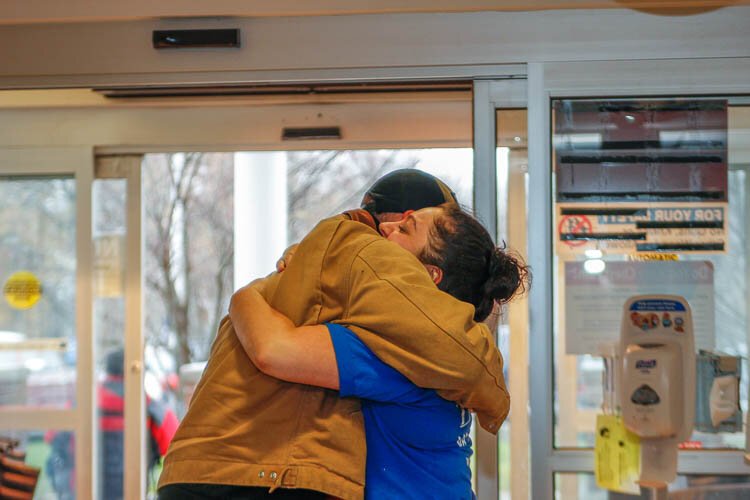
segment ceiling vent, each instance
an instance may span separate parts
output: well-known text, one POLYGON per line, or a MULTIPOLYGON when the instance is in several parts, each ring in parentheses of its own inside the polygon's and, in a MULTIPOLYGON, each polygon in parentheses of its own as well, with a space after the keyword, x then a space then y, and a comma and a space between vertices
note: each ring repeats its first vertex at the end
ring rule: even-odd
POLYGON ((282 140, 314 140, 330 139, 337 140, 342 138, 340 127, 335 126, 333 127, 285 127, 282 131, 282 140))

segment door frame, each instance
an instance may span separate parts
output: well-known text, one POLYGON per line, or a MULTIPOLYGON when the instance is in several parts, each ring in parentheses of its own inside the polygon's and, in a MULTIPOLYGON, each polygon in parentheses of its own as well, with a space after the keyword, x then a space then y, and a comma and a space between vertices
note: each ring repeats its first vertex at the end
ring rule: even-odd
POLYGON ((74 432, 75 437, 76 489, 77 498, 92 498, 92 467, 79 465, 93 463, 92 451, 95 437, 95 398, 93 369, 94 365, 92 334, 92 290, 93 254, 91 218, 91 190, 93 179, 93 153, 91 148, 81 147, 65 148, 25 148, 3 149, 0 153, 0 175, 28 177, 56 175, 74 176, 76 188, 76 288, 75 317, 76 345, 76 403, 73 409, 56 409, 0 410, 0 418, 4 428, 11 430, 31 430, 50 429, 74 432))
POLYGON ((121 179, 126 182, 125 216, 124 295, 124 387, 123 402, 124 406, 123 461, 123 498, 141 498, 146 490, 147 481, 146 416, 146 403, 144 385, 145 366, 144 362, 143 307, 143 285, 144 279, 142 269, 143 239, 141 230, 143 214, 142 206, 141 155, 120 155, 116 157, 109 157, 98 155, 95 161, 95 180, 121 179))
MULTIPOLYGON (((519 250, 525 246, 525 234, 520 234, 516 225, 510 223, 510 213, 515 217, 525 217, 525 207, 522 203, 517 207, 509 205, 511 201, 523 201, 507 193, 498 193, 497 148, 497 110, 526 108, 527 81, 521 78, 474 79, 473 86, 473 137, 474 159, 474 212, 486 226, 495 241, 500 241, 499 227, 507 228, 503 236, 513 248, 519 250), (507 220, 498 221, 498 201, 508 199, 507 220)), ((482 499, 499 498, 500 438, 477 427, 476 440, 476 496, 482 499)), ((518 473, 511 472, 510 492, 512 498, 528 496, 527 469, 523 464, 529 462, 527 449, 511 447, 509 468, 518 467, 518 473)), ((525 413, 517 411, 525 406, 524 401, 513 399, 515 404, 511 406, 511 418, 515 422, 514 431, 526 432, 525 413)), ((512 353, 525 352, 526 339, 519 334, 510 336, 510 349, 512 353)), ((523 377, 510 377, 508 382, 511 395, 516 391, 525 395, 526 382, 523 377)), ((523 329, 523 324, 513 323, 513 329, 523 329)), ((505 181, 506 191, 510 184, 505 181)))

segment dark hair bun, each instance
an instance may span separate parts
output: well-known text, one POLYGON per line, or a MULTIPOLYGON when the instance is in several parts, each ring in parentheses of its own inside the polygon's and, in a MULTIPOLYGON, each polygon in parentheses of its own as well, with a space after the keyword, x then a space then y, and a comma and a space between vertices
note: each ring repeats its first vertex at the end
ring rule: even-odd
POLYGON ((488 256, 488 275, 483 287, 482 299, 477 308, 477 317, 486 317, 491 313, 495 302, 502 305, 509 302, 515 297, 524 293, 530 284, 530 273, 528 267, 521 262, 520 258, 506 251, 504 247, 495 247, 488 256))
POLYGON ((487 318, 494 308, 495 303, 503 304, 529 289, 530 271, 521 258, 506 250, 504 246, 496 247, 487 231, 479 221, 456 205, 442 205, 443 211, 442 216, 436 219, 430 238, 430 243, 420 257, 422 263, 436 265, 443 270, 443 278, 437 287, 460 300, 471 303, 475 308, 474 320, 481 321, 487 318))
POLYGON ((529 285, 529 270, 520 260, 518 256, 514 255, 502 248, 498 247, 491 253, 489 268, 489 277, 485 287, 486 293, 490 295, 501 304, 510 301, 513 297, 524 293, 529 285))

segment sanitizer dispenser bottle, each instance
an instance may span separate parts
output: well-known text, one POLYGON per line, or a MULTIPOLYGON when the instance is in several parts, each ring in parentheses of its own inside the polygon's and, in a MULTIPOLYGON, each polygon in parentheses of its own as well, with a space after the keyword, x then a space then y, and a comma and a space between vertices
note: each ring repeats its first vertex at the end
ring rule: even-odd
POLYGON ((641 438, 641 483, 654 485, 672 482, 676 476, 678 443, 689 439, 693 429, 695 399, 695 355, 693 329, 690 307, 684 297, 664 295, 643 295, 630 298, 624 305, 620 339, 621 362, 618 377, 619 385, 618 396, 623 422, 627 429, 641 438))

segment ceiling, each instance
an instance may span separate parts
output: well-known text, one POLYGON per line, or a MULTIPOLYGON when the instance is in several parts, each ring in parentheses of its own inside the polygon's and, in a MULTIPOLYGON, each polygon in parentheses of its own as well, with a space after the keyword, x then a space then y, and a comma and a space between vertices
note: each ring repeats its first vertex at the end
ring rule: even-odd
POLYGON ((27 0, 3 0, 0 4, 0 25, 121 21, 147 19, 197 17, 250 17, 343 15, 432 12, 522 11, 569 9, 596 9, 629 8, 664 15, 688 15, 732 5, 750 5, 750 0, 547 0, 531 2, 522 0, 285 0, 213 0, 209 2, 202 0, 130 0, 126 2, 110 0, 38 0, 31 2, 27 0))

